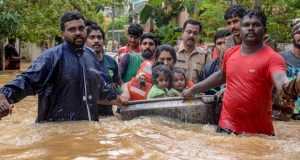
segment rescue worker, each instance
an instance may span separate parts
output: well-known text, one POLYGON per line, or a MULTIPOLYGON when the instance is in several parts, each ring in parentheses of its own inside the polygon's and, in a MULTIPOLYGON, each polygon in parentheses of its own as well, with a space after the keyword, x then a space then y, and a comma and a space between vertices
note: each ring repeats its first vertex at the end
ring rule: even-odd
POLYGON ((38 107, 37 122, 86 120, 93 121, 98 121, 97 101, 103 100, 112 104, 120 104, 121 101, 114 90, 106 84, 98 70, 99 66, 96 55, 94 51, 84 46, 86 37, 86 30, 84 20, 81 14, 74 12, 66 12, 61 18, 60 24, 61 34, 64 39, 63 44, 56 46, 45 51, 32 63, 28 70, 19 75, 13 80, 0 89, 0 109, 1 117, 8 115, 11 111, 11 104, 18 102, 27 96, 38 94, 38 107))
POLYGON ((274 86, 280 91, 283 84, 288 83, 288 78, 285 72, 285 64, 283 58, 276 52, 267 45, 263 44, 263 38, 266 32, 266 15, 258 8, 246 11, 244 16, 241 20, 241 30, 242 44, 231 48, 225 52, 222 68, 203 81, 197 84, 193 87, 183 92, 182 97, 188 97, 192 96, 196 93, 207 90, 214 87, 220 86, 226 82, 226 88, 223 101, 219 123, 218 131, 223 132, 239 134, 257 134, 274 135, 274 130, 272 122, 272 99, 271 97, 274 86))

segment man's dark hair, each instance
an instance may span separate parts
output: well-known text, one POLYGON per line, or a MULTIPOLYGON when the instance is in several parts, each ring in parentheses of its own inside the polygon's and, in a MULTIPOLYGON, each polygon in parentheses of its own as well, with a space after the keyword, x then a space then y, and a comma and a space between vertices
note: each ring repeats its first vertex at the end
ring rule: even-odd
POLYGON ((264 12, 258 7, 255 7, 257 8, 247 10, 244 15, 243 18, 246 16, 248 16, 250 19, 252 16, 256 16, 263 25, 265 29, 266 28, 267 18, 264 12))
POLYGON ((92 31, 98 31, 98 29, 101 33, 104 40, 105 38, 105 33, 101 27, 95 22, 91 20, 88 20, 85 22, 87 34, 88 36, 91 32, 92 31))
POLYGON ((246 9, 242 6, 238 4, 234 4, 232 5, 225 11, 224 15, 224 19, 227 20, 231 18, 236 17, 242 18, 244 14, 246 11, 246 9))
POLYGON ((161 52, 165 51, 170 52, 171 55, 173 59, 174 63, 176 63, 177 59, 175 50, 172 46, 167 44, 162 44, 164 45, 160 45, 157 49, 155 56, 155 60, 158 61, 159 55, 160 57, 161 52))
POLYGON ((13 44, 17 41, 16 40, 15 38, 11 38, 7 41, 11 44, 13 44))
POLYGON ((146 33, 141 36, 140 44, 142 44, 143 40, 146 39, 150 39, 154 41, 156 48, 159 44, 159 41, 157 36, 154 34, 150 33, 146 33))
POLYGON ((196 25, 200 26, 199 27, 199 32, 200 32, 202 28, 202 23, 201 25, 200 21, 192 19, 189 19, 185 21, 183 26, 183 30, 181 31, 185 31, 187 24, 196 25))
POLYGON ((128 35, 136 36, 137 37, 141 37, 143 33, 143 29, 140 24, 134 23, 132 24, 128 27, 128 35))
POLYGON ((216 43, 216 41, 219 37, 220 38, 226 37, 231 35, 231 33, 226 29, 220 29, 222 30, 218 30, 214 36, 214 43, 216 43))
POLYGON ((79 13, 77 12, 73 12, 67 11, 67 13, 66 11, 62 17, 61 16, 60 25, 61 31, 64 31, 65 27, 64 24, 69 21, 76 20, 80 20, 81 18, 84 22, 84 20, 83 16, 79 13))

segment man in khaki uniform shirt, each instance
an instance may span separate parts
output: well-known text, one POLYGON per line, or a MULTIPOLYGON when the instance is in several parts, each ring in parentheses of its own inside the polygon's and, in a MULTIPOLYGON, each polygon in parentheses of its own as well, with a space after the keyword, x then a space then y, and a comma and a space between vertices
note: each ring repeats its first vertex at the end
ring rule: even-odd
POLYGON ((199 81, 199 77, 202 70, 203 70, 206 63, 211 60, 211 56, 208 56, 205 50, 199 47, 196 47, 198 36, 202 28, 202 27, 199 21, 193 20, 188 20, 184 23, 183 27, 182 36, 182 42, 175 48, 176 50, 177 61, 175 65, 175 67, 179 67, 185 70, 186 77, 188 81, 193 81, 191 82, 198 83, 199 81))

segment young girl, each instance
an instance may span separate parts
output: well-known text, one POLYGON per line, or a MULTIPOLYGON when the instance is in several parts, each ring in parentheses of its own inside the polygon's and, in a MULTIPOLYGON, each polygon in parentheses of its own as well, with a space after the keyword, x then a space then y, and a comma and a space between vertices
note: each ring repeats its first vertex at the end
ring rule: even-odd
POLYGON ((172 93, 174 93, 174 89, 168 89, 170 83, 171 75, 171 71, 169 67, 165 65, 161 64, 161 62, 157 62, 153 65, 152 74, 152 83, 153 85, 147 96, 147 99, 161 98, 165 97, 176 96, 172 93))
POLYGON ((172 88, 173 88, 180 93, 187 88, 189 88, 193 86, 193 83, 188 81, 187 80, 184 73, 183 69, 182 69, 178 67, 174 67, 173 69, 172 67, 171 78, 171 84, 172 88))

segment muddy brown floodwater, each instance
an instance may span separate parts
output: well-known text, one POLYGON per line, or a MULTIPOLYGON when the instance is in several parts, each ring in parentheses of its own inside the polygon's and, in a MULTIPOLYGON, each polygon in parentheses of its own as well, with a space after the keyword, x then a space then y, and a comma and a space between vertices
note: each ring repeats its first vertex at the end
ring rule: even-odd
MULTIPOLYGON (((117 159, 173 159, 220 159, 224 160, 231 159, 245 159, 300 160, 300 121, 294 121, 284 122, 274 121, 275 132, 276 136, 239 136, 216 133, 216 126, 210 125, 192 124, 156 117, 142 117, 129 121, 123 121, 115 117, 103 118, 99 118, 99 123, 83 121, 79 122, 48 123, 38 124, 35 121, 37 110, 37 96, 30 96, 16 104, 13 110, 13 114, 0 120, 0 159, 57 159, 65 160, 74 159, 78 160, 117 159)), ((19 72, 5 72, 0 74, 0 86, 2 86, 16 76, 19 72)), ((21 68, 24 70, 28 64, 26 64, 21 68)))

